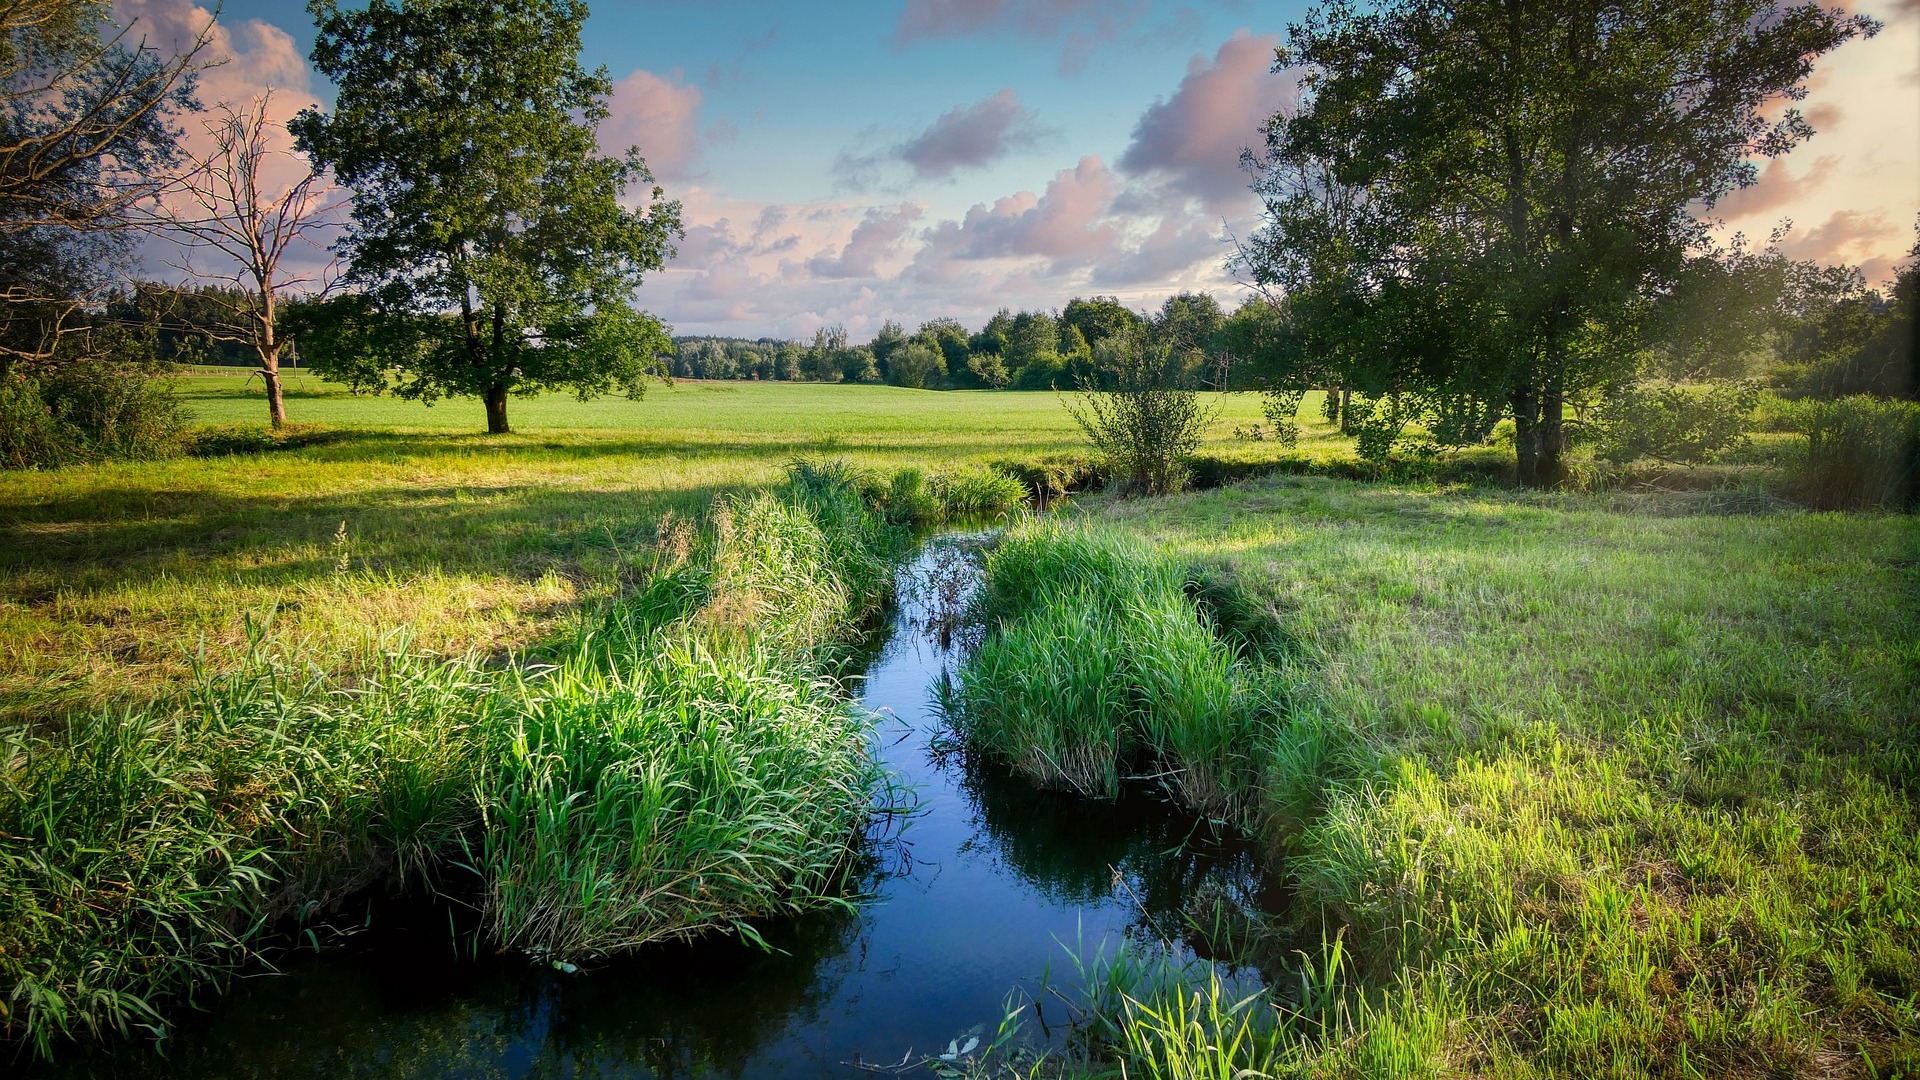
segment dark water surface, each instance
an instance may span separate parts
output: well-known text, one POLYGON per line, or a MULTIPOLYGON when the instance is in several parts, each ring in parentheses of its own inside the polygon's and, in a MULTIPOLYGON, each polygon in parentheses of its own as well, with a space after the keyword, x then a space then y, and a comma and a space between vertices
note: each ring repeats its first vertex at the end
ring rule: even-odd
POLYGON ((1144 792, 1108 804, 1035 791, 991 763, 971 761, 944 745, 936 682, 957 663, 953 618, 977 571, 962 539, 933 540, 901 575, 901 597, 888 640, 868 668, 861 701, 879 714, 877 751, 917 800, 918 814, 876 828, 871 894, 855 911, 824 913, 761 928, 774 953, 730 939, 666 946, 569 976, 513 957, 472 957, 470 939, 452 932, 445 909, 387 905, 343 949, 285 957, 281 975, 243 980, 204 1014, 184 1016, 162 1059, 146 1047, 68 1063, 68 1074, 199 1077, 839 1077, 869 1075, 854 1062, 894 1064, 941 1052, 973 1031, 990 1038, 1010 1006, 1023 1009, 1024 1033, 1035 1042, 1059 1042, 1067 1009, 1039 980, 1072 995, 1076 970, 1067 949, 1111 951, 1120 941, 1192 955, 1189 913, 1224 898, 1236 906, 1260 905, 1253 855, 1144 792))

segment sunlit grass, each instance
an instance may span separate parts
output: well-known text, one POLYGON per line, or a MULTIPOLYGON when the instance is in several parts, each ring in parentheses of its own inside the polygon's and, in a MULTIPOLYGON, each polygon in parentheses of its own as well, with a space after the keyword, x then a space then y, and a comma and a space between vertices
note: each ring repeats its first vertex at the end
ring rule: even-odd
MULTIPOLYGON (((1358 1075, 1461 1072, 1497 1076, 1901 1075, 1920 1068, 1920 820, 1915 805, 1920 749, 1920 527, 1911 516, 1814 514, 1761 505, 1757 514, 1680 494, 1546 495, 1299 478, 1270 480, 1181 498, 1091 505, 1100 530, 1132 532, 1202 580, 1201 597, 1231 597, 1229 626, 1269 621, 1313 691, 1292 706, 1327 743, 1316 753, 1282 729, 1266 743, 1265 831, 1278 868, 1295 884, 1304 976, 1326 961, 1329 940, 1345 942, 1339 992, 1353 1022, 1333 1033, 1287 1018, 1249 1062, 1264 1068, 1358 1075)), ((1113 1044, 1134 1075, 1207 1075, 1216 1024, 1231 1020, 1204 984, 1120 1008, 1113 1044)))
MULTIPOLYGON (((328 425, 297 448, 249 454, 8 474, 0 478, 0 716, 38 716, 115 699, 136 702, 189 679, 190 658, 202 647, 214 667, 235 663, 244 651, 243 615, 273 612, 275 631, 321 663, 347 662, 379 635, 405 624, 419 649, 499 655, 550 635, 574 610, 614 595, 663 515, 697 513, 718 493, 770 486, 796 457, 833 457, 886 477, 907 465, 934 472, 960 464, 1084 454, 1079 433, 1054 393, 910 391, 891 387, 687 382, 653 389, 642 401, 547 396, 511 402, 516 435, 485 437, 477 403, 451 400, 434 406, 349 395, 309 376, 291 376, 288 411, 295 422, 328 425)), ((188 407, 205 423, 260 425, 258 386, 235 374, 181 378, 188 407)), ((1228 455, 1260 451, 1232 440, 1231 426, 1258 417, 1256 400, 1228 398, 1209 445, 1228 455)))
POLYGON ((643 578, 631 592, 545 647, 548 663, 424 655, 400 639, 370 652, 347 682, 302 659, 302 646, 253 631, 244 663, 204 673, 189 692, 140 706, 73 713, 62 723, 0 729, 0 1035, 47 1057, 68 1040, 164 1033, 177 1006, 260 964, 262 948, 368 886, 445 893, 476 906, 487 944, 566 964, 718 928, 754 935, 749 922, 840 902, 878 777, 865 715, 852 704, 830 661, 887 597, 892 564, 908 537, 868 512, 849 487, 811 483, 716 501, 703 527, 673 526, 647 553, 643 578), (741 617, 781 632, 744 634, 741 617))

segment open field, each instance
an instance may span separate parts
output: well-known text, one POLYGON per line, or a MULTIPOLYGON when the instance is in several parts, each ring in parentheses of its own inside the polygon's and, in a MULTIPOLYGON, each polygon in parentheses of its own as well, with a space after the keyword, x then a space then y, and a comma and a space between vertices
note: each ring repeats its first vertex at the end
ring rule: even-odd
MULTIPOLYGON (((718 492, 765 486, 799 456, 894 468, 1083 453, 1078 430, 1054 393, 916 391, 876 386, 684 382, 654 389, 641 401, 605 398, 583 403, 562 394, 510 403, 516 435, 486 437, 478 403, 460 400, 433 405, 351 396, 313 377, 288 379, 289 414, 297 424, 323 424, 310 445, 271 452, 11 474, 0 480, 0 718, 50 712, 117 697, 136 700, 182 681, 203 645, 211 667, 231 667, 245 640, 245 617, 272 615, 276 632, 329 665, 361 652, 370 641, 405 624, 419 649, 500 653, 538 640, 584 602, 608 596, 663 514, 696 512, 718 492)), ((258 383, 240 374, 183 377, 181 391, 195 418, 207 424, 264 426, 258 383)), ((1225 397, 1208 448, 1228 455, 1262 453, 1265 445, 1236 443, 1230 429, 1259 418, 1256 398, 1225 397)), ((1341 453, 1328 437, 1301 452, 1341 453)))
MULTIPOLYGON (((1016 673, 1036 666, 996 659, 1011 650, 1053 659, 996 696, 978 735, 1019 767, 1120 757, 1141 771, 1171 771, 1196 808, 1228 812, 1261 833, 1301 900, 1292 920, 1270 928, 1270 951, 1299 953, 1320 995, 1239 1059, 1350 1074, 1437 1070, 1468 1075, 1725 1076, 1910 1075, 1920 1067, 1920 627, 1920 526, 1912 516, 1730 511, 1698 493, 1592 496, 1376 485, 1293 476, 1156 501, 1083 503, 1086 521, 1048 527, 988 565, 1014 597, 995 606, 1008 625, 979 655, 1016 673), (1165 558, 1186 568, 1228 639, 1266 643, 1231 673, 1144 618, 1138 573, 1115 572, 1112 560, 1165 558), (1129 677, 1092 669, 1108 661, 1072 650, 1078 631, 1050 628, 1053 612, 1119 640, 1102 657, 1167 657, 1129 677), (1234 679, 1271 686, 1283 709, 1228 685, 1234 679), (1093 686, 1123 696, 1097 710, 1076 708, 1093 686), (1110 721, 1133 708, 1145 730, 1131 736, 1110 721), (1214 685, 1209 708, 1182 710, 1214 685), (1101 608, 1134 614, 1104 623, 1101 608)), ((1153 1038, 1151 1011, 1177 999, 1149 997, 1116 1024, 1137 1049, 1136 1075, 1195 1051, 1194 1038, 1153 1038)))
MULTIPOLYGON (((979 740, 1033 779, 1102 795, 1146 757, 1170 769, 1183 800, 1256 834, 1297 901, 1260 930, 1263 955, 1306 965, 1298 1016, 1263 1037, 1274 1062, 1332 1073, 1431 1072, 1494 1076, 1891 1075, 1920 1070, 1920 525, 1912 515, 1808 513, 1754 489, 1534 494, 1487 484, 1366 482, 1315 475, 1270 477, 1185 496, 1127 501, 1092 495, 989 558, 990 588, 1021 635, 983 646, 974 694, 1003 709, 979 740)), ((210 672, 247 671, 247 619, 272 610, 277 651, 318 665, 291 708, 243 673, 191 747, 161 737, 168 724, 71 726, 45 743, 28 787, 87 771, 76 733, 190 774, 213 767, 233 800, 195 803, 150 769, 135 794, 184 815, 181 836, 259 835, 323 869, 343 851, 382 868, 456 832, 494 843, 548 841, 475 829, 494 806, 470 793, 562 802, 573 777, 513 773, 513 733, 568 716, 563 743, 628 706, 672 695, 605 682, 593 665, 508 693, 491 659, 582 632, 579 612, 624 597, 643 624, 662 571, 662 521, 701 514, 718 494, 773 487, 794 458, 841 459, 878 472, 1085 453, 1055 394, 921 392, 868 386, 683 383, 636 401, 515 400, 515 436, 479 436, 477 407, 353 398, 297 381, 292 445, 262 452, 9 474, 0 495, 0 713, 58 731, 66 714, 113 699, 135 704, 189 684, 196 651, 210 672), (419 683, 451 701, 499 694, 502 712, 470 720, 451 705, 416 723, 417 691, 371 646, 403 629, 415 649, 476 654, 419 683), (247 710, 314 723, 316 753, 280 760, 247 710), (417 768, 400 752, 425 732, 443 732, 417 768), (404 831, 383 818, 425 790, 404 831)), ((777 629, 795 620, 749 616, 795 581, 794 611, 851 611, 834 529, 766 508, 779 528, 715 533, 700 579, 719 629, 777 629)), ((1234 460, 1349 462, 1352 447, 1315 423, 1292 451, 1231 434, 1259 417, 1257 398, 1226 398, 1203 451, 1234 460)), ((541 881, 508 843, 490 886, 505 940, 584 879, 541 881)), ((240 375, 183 378, 189 405, 209 425, 254 425, 259 403, 240 375)), ((1184 1053, 1139 1011, 1115 1018, 1139 1065, 1184 1053)), ((98 888, 122 888, 114 830, 150 814, 136 798, 124 820, 100 810, 98 888)), ((585 867, 630 858, 594 833, 554 841, 585 867)), ((661 757, 651 719, 632 722, 637 755, 661 757)), ((285 884, 286 896, 331 895, 323 875, 285 884)), ((1779 438, 1756 447, 1757 463, 1788 451, 1779 438)), ((593 738, 567 743, 591 772, 593 738)), ((648 651, 630 638, 615 668, 648 651)))

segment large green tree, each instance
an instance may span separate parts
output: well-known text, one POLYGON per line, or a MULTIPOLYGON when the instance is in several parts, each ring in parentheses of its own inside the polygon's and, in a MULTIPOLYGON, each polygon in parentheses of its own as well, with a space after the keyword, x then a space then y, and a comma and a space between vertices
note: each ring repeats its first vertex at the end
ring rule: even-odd
POLYGON ((612 158, 599 152, 596 134, 611 86, 606 70, 585 71, 578 59, 587 6, 574 0, 374 0, 362 10, 345 10, 334 0, 311 0, 318 29, 312 61, 339 89, 334 111, 307 110, 291 126, 302 148, 352 190, 351 224, 340 246, 348 261, 346 280, 390 313, 415 315, 427 339, 394 374, 396 393, 430 400, 443 395, 483 397, 489 432, 507 432, 507 394, 566 387, 586 396, 618 388, 636 396, 670 342, 660 321, 631 307, 643 274, 662 267, 680 230, 680 203, 666 200, 636 148, 612 158), (652 190, 644 210, 628 210, 622 200, 630 186, 652 190))
POLYGON ((1398 0, 1367 10, 1335 0, 1292 27, 1275 65, 1301 73, 1301 105, 1272 119, 1255 186, 1267 202, 1268 225, 1249 242, 1246 262, 1256 282, 1306 294, 1298 309, 1347 329, 1373 354, 1363 367, 1394 424, 1417 418, 1444 444, 1484 440, 1503 416, 1514 420, 1517 472, 1527 485, 1553 486, 1562 480, 1568 402, 1633 377, 1645 357, 1643 323, 1708 236, 1694 210, 1754 181, 1756 159, 1785 153, 1813 132, 1795 108, 1816 58, 1878 25, 1838 9, 1747 0, 1398 0))

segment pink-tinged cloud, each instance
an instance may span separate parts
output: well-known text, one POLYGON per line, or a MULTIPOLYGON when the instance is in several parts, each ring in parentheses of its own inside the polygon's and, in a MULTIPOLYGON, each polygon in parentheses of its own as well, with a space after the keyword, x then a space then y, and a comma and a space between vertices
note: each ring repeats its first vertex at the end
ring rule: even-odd
POLYGON ((920 178, 945 179, 960 169, 988 165, 1017 148, 1033 145, 1041 135, 1031 112, 1020 103, 1014 90, 1008 88, 972 105, 956 107, 939 117, 928 129, 899 147, 898 155, 920 178))
POLYGON ((816 279, 871 278, 878 276, 881 262, 896 252, 907 235, 911 224, 922 215, 922 208, 912 204, 902 204, 891 210, 877 208, 869 211, 861 224, 857 226, 837 256, 825 251, 806 262, 806 270, 816 279))
POLYGON ((1066 30, 1065 48, 1059 66, 1063 74, 1078 74, 1101 45, 1115 40, 1142 16, 1151 5, 1146 0, 909 0, 893 33, 896 46, 903 46, 917 40, 973 35, 1016 33, 1040 39, 1053 39, 1066 30))
POLYGON ((1216 208, 1249 199, 1248 178, 1239 168, 1240 151, 1259 142, 1264 122, 1277 110, 1298 100, 1295 78, 1270 71, 1278 38, 1272 35, 1254 36, 1241 32, 1223 44, 1210 61, 1196 54, 1189 63, 1187 73, 1172 96, 1149 107, 1137 122, 1129 145, 1118 161, 1118 168, 1129 175, 1162 179, 1216 208))
POLYGON ((1217 265, 1224 262, 1225 250, 1215 222, 1209 218, 1186 218, 1170 214, 1162 218, 1155 230, 1131 248, 1095 265, 1092 271, 1091 284, 1104 288, 1161 284, 1179 278, 1200 263, 1210 261, 1217 265))
POLYGON ((1761 171, 1755 184, 1735 191, 1720 200, 1710 213, 1714 216, 1730 220, 1777 214, 1782 210, 1799 204, 1822 186, 1836 171, 1840 163, 1839 157, 1830 155, 1816 158, 1804 172, 1796 176, 1789 168, 1785 157, 1771 159, 1761 171))
POLYGON ((656 177, 662 180, 684 180, 692 173, 698 160, 699 136, 697 113, 704 97, 698 87, 640 69, 615 82, 608 105, 610 115, 600 128, 599 139, 603 152, 622 155, 628 147, 638 147, 656 177))
POLYGON ((164 54, 176 55, 188 48, 204 33, 208 39, 201 56, 211 65, 199 73, 197 95, 208 107, 226 103, 244 107, 268 89, 273 89, 273 118, 282 121, 315 102, 311 92, 312 73, 291 35, 276 26, 258 19, 215 23, 213 10, 187 0, 114 0, 114 17, 129 30, 130 39, 147 43, 164 54))
POLYGON ((1103 220, 1119 185, 1103 162, 1091 156, 1053 176, 1041 197, 1026 191, 999 198, 991 207, 976 203, 957 224, 949 220, 929 232, 918 271, 932 277, 950 276, 950 268, 940 265, 949 259, 1047 258, 1060 267, 1082 265, 1119 245, 1119 226, 1103 220))
POLYGON ((1780 246, 1784 253, 1794 259, 1815 261, 1824 265, 1841 264, 1859 266, 1869 282, 1879 282, 1891 277, 1897 257, 1888 253, 1900 251, 1903 234, 1901 227, 1889 222, 1883 214, 1839 209, 1820 224, 1808 230, 1796 228, 1788 232, 1780 246))
MULTIPOLYGON (((128 38, 168 55, 178 55, 205 38, 198 60, 205 65, 197 74, 196 95, 207 111, 181 117, 182 147, 190 157, 203 160, 215 153, 214 130, 228 109, 250 114, 264 97, 268 124, 264 139, 269 152, 259 163, 258 183, 263 202, 274 202, 308 177, 310 160, 296 149, 284 123, 301 110, 319 104, 312 92, 313 74, 290 34, 262 20, 216 21, 212 9, 186 0, 114 0, 113 17, 128 30, 128 38)), ((283 278, 301 287, 330 275, 327 248, 339 231, 343 193, 329 184, 313 189, 309 219, 329 224, 288 249, 282 261, 283 278)), ((146 272, 170 279, 180 278, 187 266, 196 274, 217 277, 239 271, 228 259, 207 248, 190 249, 162 229, 142 242, 141 255, 146 272)), ((184 220, 204 216, 207 210, 185 189, 175 189, 162 196, 163 208, 184 220)), ((199 178, 186 182, 200 187, 199 178)))

